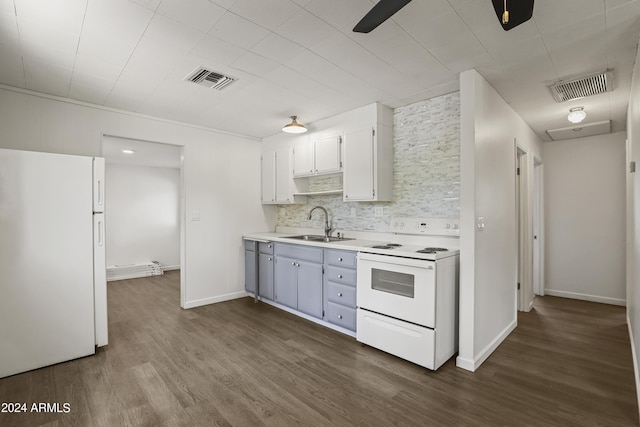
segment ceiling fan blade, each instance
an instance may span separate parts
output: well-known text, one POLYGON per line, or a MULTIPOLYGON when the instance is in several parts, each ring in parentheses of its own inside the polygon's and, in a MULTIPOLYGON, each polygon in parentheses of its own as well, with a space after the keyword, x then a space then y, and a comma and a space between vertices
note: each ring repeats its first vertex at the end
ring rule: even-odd
POLYGON ((509 18, 507 23, 503 23, 502 19, 505 8, 505 0, 492 0, 493 6, 497 16, 504 30, 507 31, 531 19, 533 14, 534 0, 507 0, 507 9, 509 13, 509 18))
POLYGON ((354 32, 366 33, 370 32, 392 16, 412 0, 380 0, 362 19, 353 29, 354 32))

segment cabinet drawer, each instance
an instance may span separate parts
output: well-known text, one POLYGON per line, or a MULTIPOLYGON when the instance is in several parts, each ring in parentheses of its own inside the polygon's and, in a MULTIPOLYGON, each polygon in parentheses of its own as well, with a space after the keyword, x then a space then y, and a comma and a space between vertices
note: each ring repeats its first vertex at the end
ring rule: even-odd
POLYGON ((275 251, 277 255, 284 256, 298 260, 304 260, 319 263, 323 263, 323 249, 320 248, 302 245, 294 245, 278 243, 276 246, 275 251))
POLYGON ((245 250, 252 251, 256 251, 257 244, 258 242, 251 240, 244 240, 244 246, 245 250))
POLYGON ((328 264, 333 265, 347 267, 356 268, 356 252, 351 251, 333 250, 327 250, 327 260, 328 264))
POLYGON ((345 284, 347 285, 356 286, 356 270, 328 265, 325 274, 328 280, 345 284))
POLYGON ((329 301, 353 308, 355 309, 356 305, 356 288, 354 287, 329 281, 327 283, 327 297, 329 301))
POLYGON ((356 309, 350 308, 331 302, 327 302, 327 316, 325 320, 329 321, 329 322, 351 330, 356 330, 356 309))
POLYGON ((274 244, 271 242, 260 242, 258 245, 260 253, 265 254, 273 255, 274 253, 274 244))

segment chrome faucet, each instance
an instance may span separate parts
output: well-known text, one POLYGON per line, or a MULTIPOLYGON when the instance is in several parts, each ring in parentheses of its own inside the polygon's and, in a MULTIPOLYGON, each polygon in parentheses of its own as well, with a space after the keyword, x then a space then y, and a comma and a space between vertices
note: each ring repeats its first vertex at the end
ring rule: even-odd
POLYGON ((309 212, 307 219, 311 221, 313 211, 317 209, 321 209, 324 213, 325 217, 325 224, 324 229, 325 241, 329 241, 331 231, 333 231, 329 223, 329 215, 327 211, 324 207, 320 206, 314 206, 309 212))

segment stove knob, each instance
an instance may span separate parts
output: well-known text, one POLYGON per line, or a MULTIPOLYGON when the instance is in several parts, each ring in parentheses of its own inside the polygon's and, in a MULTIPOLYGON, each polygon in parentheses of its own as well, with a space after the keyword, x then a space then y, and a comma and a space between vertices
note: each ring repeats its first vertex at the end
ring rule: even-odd
POLYGON ((457 225, 459 224, 454 224, 453 226, 454 230, 457 230, 459 226, 457 225))
POLYGON ((450 229, 451 227, 451 225, 447 223, 445 226, 446 229, 450 229))

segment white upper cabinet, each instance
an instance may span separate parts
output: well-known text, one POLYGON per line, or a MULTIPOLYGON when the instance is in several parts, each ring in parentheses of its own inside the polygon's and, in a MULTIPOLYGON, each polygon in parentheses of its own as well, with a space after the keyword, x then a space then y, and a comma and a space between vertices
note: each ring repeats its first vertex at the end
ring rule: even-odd
POLYGON ((342 135, 335 134, 328 136, 324 133, 318 133, 309 136, 306 140, 300 140, 295 142, 294 147, 293 159, 294 165, 294 177, 304 177, 327 174, 340 173, 342 170, 342 135))
POLYGON ((306 191, 306 183, 302 182, 299 183, 294 181, 292 175, 292 148, 288 145, 283 145, 273 149, 264 149, 262 156, 262 204, 281 204, 306 203, 306 197, 298 193, 306 191))
POLYGON ((262 153, 262 203, 267 204, 276 203, 276 150, 269 150, 262 153))
POLYGON ((293 173, 294 177, 313 176, 315 167, 314 160, 314 154, 313 143, 309 140, 308 135, 304 137, 298 137, 300 138, 293 143, 293 173))
POLYGON ((349 130, 345 131, 344 144, 344 170, 343 180, 344 186, 343 201, 393 201, 393 111, 388 107, 375 103, 352 111, 353 118, 349 125, 349 130))
POLYGON ((338 173, 342 171, 342 136, 339 135, 332 136, 314 140, 315 158, 315 174, 325 174, 338 173))

